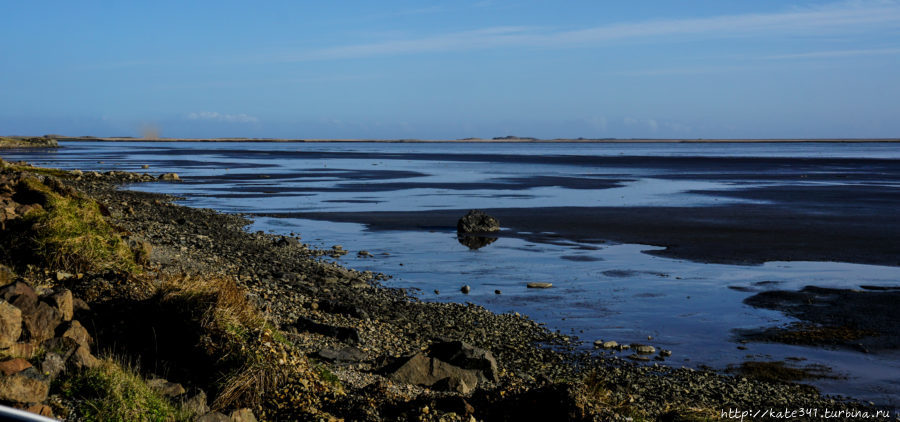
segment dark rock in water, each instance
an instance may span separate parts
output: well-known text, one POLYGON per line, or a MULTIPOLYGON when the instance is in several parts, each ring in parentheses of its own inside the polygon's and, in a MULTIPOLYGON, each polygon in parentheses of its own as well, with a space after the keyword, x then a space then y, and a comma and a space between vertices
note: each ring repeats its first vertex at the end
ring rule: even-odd
POLYGON ((552 288, 552 283, 546 282, 530 282, 526 284, 526 288, 538 289, 552 288))
POLYGON ((495 242, 499 238, 493 237, 476 236, 468 235, 458 235, 457 239, 459 243, 473 250, 479 249, 488 245, 495 242))
POLYGON ((463 294, 467 294, 469 293, 471 289, 470 286, 466 285, 463 285, 460 290, 463 294))
POLYGON ((457 224, 457 229, 459 233, 492 233, 500 230, 500 225, 497 219, 486 214, 480 210, 470 210, 466 215, 460 218, 457 224))
POLYGON ((300 330, 316 333, 346 341, 356 342, 360 341, 359 332, 354 328, 333 326, 316 322, 310 319, 302 317, 299 317, 295 323, 295 327, 300 330))
POLYGON ((479 379, 483 380, 496 382, 498 379, 498 366, 495 358, 491 352, 487 350, 475 347, 465 342, 459 341, 448 341, 431 344, 428 350, 428 355, 464 369, 474 370, 478 372, 479 379))
POLYGON ((353 347, 346 347, 339 349, 329 348, 325 348, 317 352, 318 357, 326 360, 338 362, 358 362, 366 360, 366 354, 360 349, 353 347))
POLYGON ((159 175, 158 180, 163 181, 179 181, 181 180, 178 174, 176 173, 164 173, 164 174, 159 175))

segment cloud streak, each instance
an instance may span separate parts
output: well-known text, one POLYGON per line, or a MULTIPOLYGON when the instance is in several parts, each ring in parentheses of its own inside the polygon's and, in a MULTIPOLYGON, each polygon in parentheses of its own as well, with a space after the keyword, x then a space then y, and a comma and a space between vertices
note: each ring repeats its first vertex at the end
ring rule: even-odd
POLYGON ((292 62, 343 59, 485 49, 509 46, 547 48, 564 48, 630 41, 637 42, 664 39, 669 40, 689 38, 716 39, 735 37, 767 37, 794 34, 809 36, 821 36, 852 31, 866 31, 876 27, 900 25, 900 4, 896 1, 834 3, 825 6, 772 13, 762 13, 679 19, 663 19, 611 24, 575 30, 565 30, 520 26, 503 26, 390 41, 330 47, 282 56, 279 61, 292 62))
POLYGON ((215 112, 193 112, 186 115, 188 120, 211 121, 233 123, 259 123, 259 118, 245 114, 226 114, 215 112))

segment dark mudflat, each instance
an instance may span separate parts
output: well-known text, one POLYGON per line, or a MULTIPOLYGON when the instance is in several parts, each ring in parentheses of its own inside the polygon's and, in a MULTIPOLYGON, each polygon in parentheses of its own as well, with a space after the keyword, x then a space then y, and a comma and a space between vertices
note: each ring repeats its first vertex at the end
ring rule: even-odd
MULTIPOLYGON (((664 246, 665 250, 648 252, 657 255, 703 262, 755 264, 771 261, 831 261, 900 266, 900 218, 894 213, 876 213, 860 218, 853 213, 811 213, 782 206, 760 205, 730 205, 714 207, 554 207, 523 209, 487 209, 488 213, 498 218, 506 230, 499 235, 522 237, 535 241, 558 241, 562 239, 581 241, 606 241, 664 246)), ((270 214, 281 217, 292 217, 366 224, 372 230, 455 230, 456 221, 467 209, 406 212, 367 212, 270 214)))
POLYGON ((829 345, 848 347, 864 351, 875 351, 900 348, 900 332, 896 331, 900 323, 900 291, 894 290, 867 291, 825 288, 809 286, 799 291, 770 291, 759 293, 744 300, 746 304, 756 307, 775 310, 800 319, 802 323, 753 331, 740 332, 741 336, 752 340, 773 341, 794 344, 829 345))

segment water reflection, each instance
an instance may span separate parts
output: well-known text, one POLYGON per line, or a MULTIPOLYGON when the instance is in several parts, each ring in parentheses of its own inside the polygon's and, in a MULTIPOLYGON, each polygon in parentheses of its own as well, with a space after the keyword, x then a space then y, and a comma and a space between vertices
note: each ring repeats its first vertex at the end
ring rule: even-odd
POLYGON ((457 237, 458 242, 472 250, 476 250, 491 244, 492 243, 499 239, 495 237, 489 237, 472 235, 458 234, 457 237))

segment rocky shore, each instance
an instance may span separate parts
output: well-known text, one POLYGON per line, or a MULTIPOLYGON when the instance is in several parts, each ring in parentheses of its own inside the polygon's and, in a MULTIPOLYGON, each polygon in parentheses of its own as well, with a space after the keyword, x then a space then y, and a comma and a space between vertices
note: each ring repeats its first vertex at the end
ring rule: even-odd
MULTIPOLYGON (((123 172, 94 173, 70 172, 2 162, 0 166, 0 372, 0 403, 67 420, 373 420, 702 420, 722 418, 729 409, 833 409, 875 412, 870 405, 841 398, 824 397, 809 386, 665 366, 666 354, 647 345, 634 345, 636 360, 625 360, 594 353, 576 352, 574 342, 518 314, 495 314, 472 304, 423 303, 402 290, 381 286, 386 275, 355 271, 320 258, 348 253, 341 245, 325 250, 310 247, 299 237, 247 232, 245 217, 179 206, 168 196, 120 190, 122 184, 140 182, 178 183, 177 175, 141 175, 123 172)), ((598 348, 619 346, 598 342, 598 348)))

